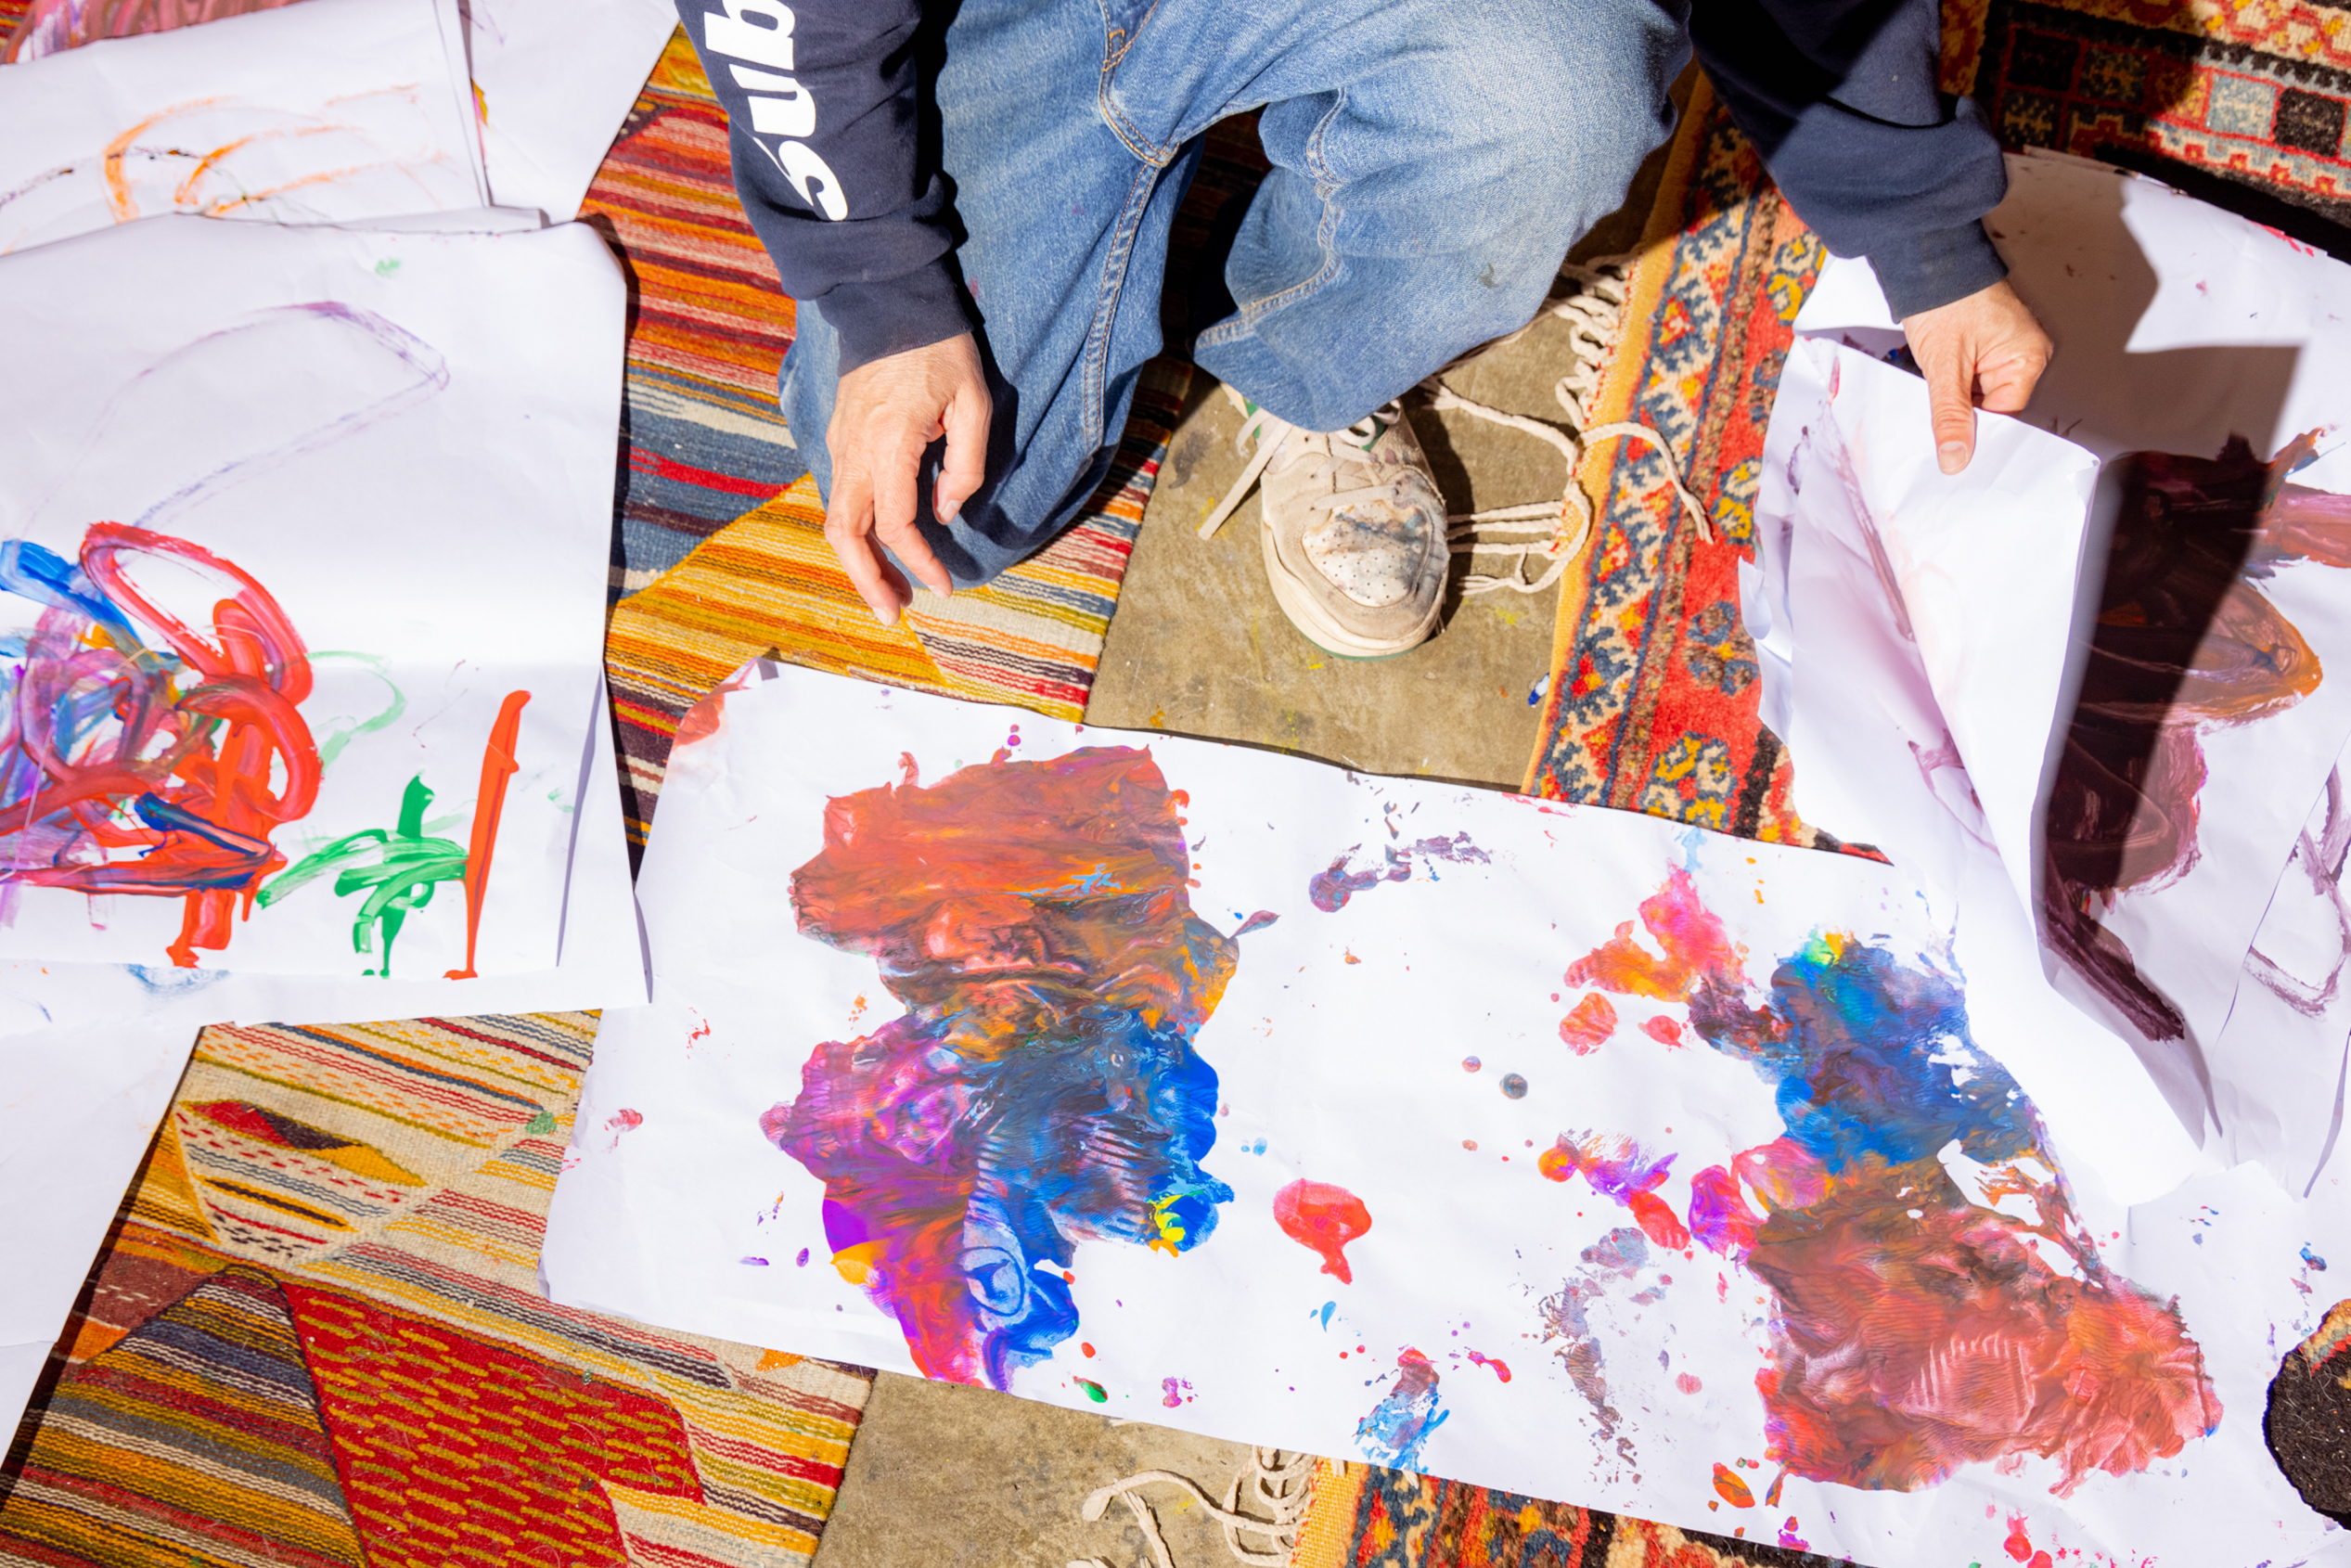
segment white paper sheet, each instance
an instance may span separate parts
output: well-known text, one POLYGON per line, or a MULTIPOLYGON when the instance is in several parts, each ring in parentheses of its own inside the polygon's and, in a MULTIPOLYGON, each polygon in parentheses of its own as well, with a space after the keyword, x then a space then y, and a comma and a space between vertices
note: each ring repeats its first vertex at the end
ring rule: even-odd
MULTIPOLYGON (((2158 184, 2081 160, 2038 156, 2011 160, 2011 193, 1987 222, 2021 290, 2058 342, 2058 355, 2023 418, 2110 461, 2133 451, 2186 454, 2190 461, 2162 473, 2111 465, 2095 503, 2069 675, 2079 681, 2114 518, 2125 506, 2178 506, 2195 499, 2232 435, 2251 441, 2253 458, 2267 458, 2302 432, 2317 432, 2317 459, 2291 475, 2291 485, 2317 494, 2351 483, 2338 431, 2351 413, 2351 393, 2332 369, 2351 345, 2351 268, 2158 184)), ((2133 1037, 2183 1123, 2200 1134, 2228 1123, 2212 1100, 2216 1079, 2244 1078, 2213 1056, 2237 997, 2244 959, 2314 800, 2351 724, 2351 573, 2318 556, 2249 564, 2228 609, 2255 664, 2299 636, 2328 678, 2248 719, 2233 688, 2211 710, 2177 699, 2176 716, 2205 715, 2164 737, 2161 752, 2123 766, 2157 778, 2200 769, 2202 784, 2172 790, 2132 818, 2152 845, 2155 809, 2192 827, 2191 846, 2161 868, 2155 847, 2130 851, 2147 863, 2098 912, 2099 925, 2124 945, 2136 982, 2108 967, 2050 957, 2051 976, 2094 1015, 2133 1037)), ((2047 573, 2061 570, 2072 546, 2058 540, 2045 553, 2020 548, 1986 556, 1993 574, 1965 626, 1983 663, 1943 694, 1946 711, 1972 700, 1998 713, 2020 674, 2044 683, 2056 667, 2045 649, 2027 652, 1986 622, 2002 573, 2041 625, 2061 605, 2047 573)), ((1753 598, 1771 635, 1793 648, 1764 671, 1775 702, 1804 729, 1809 657, 1827 654, 1827 679, 1870 684, 1879 670, 1842 668, 1835 626, 1787 614, 1760 580, 1753 598)), ((1866 266, 1834 262, 1798 319, 1799 328, 1877 348, 1894 341, 1893 324, 1866 266)), ((1882 772, 1841 745, 1793 746, 1799 808, 1831 831, 1848 831, 1830 808, 1873 797, 1882 772)), ((2309 1173, 2318 1150, 2274 1128, 2227 1147, 2309 1173)), ((2011 738, 2021 754, 2041 735, 2036 703, 2018 707, 2011 738)), ((2042 856, 2021 859, 2005 842, 1999 847, 2018 885, 2041 878, 2042 856)), ((2332 1038, 2292 1053, 2303 1060, 2340 1053, 2340 1028, 2308 1023, 2332 1038)), ((1940 850, 1891 836, 1881 842, 1898 857, 1940 850)), ((2342 506, 2319 494, 2293 504, 2313 514, 2342 506)), ((2043 787, 2039 812, 2070 798, 2043 787)), ((2034 900, 2055 948, 2050 907, 2034 900)))
MULTIPOLYGON (((1981 1121, 2023 1115, 1998 1057, 2034 1102, 2066 1066, 2037 1048, 2044 1030, 2084 1026, 2046 987, 2003 877, 1963 888, 1958 929, 1888 867, 1709 835, 1645 817, 1347 773, 1262 752, 1077 727, 776 666, 752 666, 674 760, 638 888, 656 973, 650 1008, 607 1015, 548 1227, 543 1272, 558 1302, 874 1365, 985 1381, 1065 1406, 1390 1464, 1884 1563, 1994 1561, 2022 1519, 2036 1547, 2200 1562, 2318 1550, 2326 1537, 2262 1450, 2260 1402, 2231 1382, 2211 1409, 2168 1305, 2126 1283, 2143 1235, 2059 1133, 2001 1141, 1981 1121), (1794 1210, 1741 1264, 1729 1198, 1794 1210), (1913 1441, 1967 1450, 1938 1483, 1902 1470, 1913 1441), (2111 1330, 2148 1357, 2054 1370, 2111 1330), (1866 1211, 1879 1239, 1847 1259, 1828 1238, 1866 1211), (2126 1405, 2154 1423, 2116 1438, 2126 1405)), ((2261 1331, 2201 1275, 2178 1309, 2199 1344, 2261 1331)), ((2188 1167, 2186 1140, 2158 1113, 2144 1136, 2188 1167)), ((2242 1259, 2283 1279, 2266 1240, 2242 1259)))
POLYGON ((142 1021, 0 1036, 0 1256, 7 1259, 6 1289, 0 1289, 0 1430, 13 1433, 185 1067, 197 1030, 189 1026, 142 1021))
POLYGON ((499 205, 540 209, 554 222, 574 218, 592 179, 678 22, 671 0, 463 0, 468 15, 470 68, 478 96, 489 191, 499 205))
POLYGON ((1800 764, 1794 782, 1800 814, 1844 837, 1885 848, 1933 893, 1955 887, 1963 851, 1990 852, 2007 864, 2020 906, 2032 906, 2040 773, 2061 699, 2076 572, 2099 466, 2091 454, 2016 420, 1983 419, 1975 460, 1956 479, 1938 471, 1922 380, 1832 342, 1800 339, 1791 350, 1766 439, 1757 526, 1777 546, 1765 570, 1785 585, 1778 605, 1763 600, 1768 641, 1786 624, 1806 655, 1785 678, 1799 691, 1785 737, 1800 764))
POLYGON ((280 975, 157 966, 0 961, 0 1036, 67 1025, 107 1025, 135 1020, 195 1028, 219 1022, 343 1023, 433 1016, 481 1016, 644 1006, 649 996, 618 786, 611 727, 599 689, 564 897, 559 954, 552 969, 453 980, 427 973, 386 979, 280 975))
POLYGON ((489 199, 455 0, 306 0, 303 4, 150 35, 99 42, 0 71, 0 254, 145 217, 173 212, 288 223, 315 223, 479 207, 489 199))
POLYGON ((0 594, 0 635, 50 638, 21 681, 120 678, 120 639, 90 629, 93 615, 128 615, 160 704, 138 755, 155 759, 181 734, 224 749, 219 777, 195 760, 119 779, 102 768, 137 715, 47 685, 14 704, 23 723, 63 723, 81 737, 70 764, 13 752, 7 799, 48 803, 5 842, 13 920, 0 930, 0 958, 163 967, 188 958, 209 968, 359 979, 391 960, 394 979, 553 970, 599 660, 625 302, 622 277, 600 240, 582 226, 506 235, 392 234, 217 224, 174 217, 43 247, 0 263, 0 335, 23 365, 72 365, 71 377, 18 377, 0 386, 0 458, 13 477, 0 508, 11 593, 0 594), (123 573, 104 610, 72 569, 109 559, 123 573), (86 790, 97 828, 62 813, 58 791, 86 790), (290 644, 307 647, 311 690, 301 694, 300 660, 241 649, 290 644), (362 914, 378 896, 412 906, 400 926, 362 914), (270 861, 250 915, 235 907, 264 851, 270 861), (295 874, 323 851, 332 861, 306 881, 295 874), (188 936, 191 908, 218 926, 188 936), (171 616, 180 660, 161 658, 171 616), (118 524, 181 544, 109 533, 118 524))

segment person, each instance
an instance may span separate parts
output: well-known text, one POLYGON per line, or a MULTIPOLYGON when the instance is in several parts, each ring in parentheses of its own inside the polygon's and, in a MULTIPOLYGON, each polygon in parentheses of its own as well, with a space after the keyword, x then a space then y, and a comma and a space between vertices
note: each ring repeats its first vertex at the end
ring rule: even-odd
POLYGON ((1261 472, 1264 553, 1277 598, 1302 632, 1330 651, 1368 658, 1408 649, 1435 628, 1448 559, 1442 501, 1397 399, 1428 374, 1535 316, 1573 243, 1622 202, 1638 167, 1672 127, 1670 87, 1694 51, 1791 202, 1832 252, 1869 259, 1930 386, 1939 462, 1955 473, 1972 453, 1973 409, 2021 410, 2051 346, 2011 287, 1980 222, 2006 189, 2001 151, 1972 103, 1939 96, 1936 0, 676 0, 728 117, 738 190, 799 315, 779 385, 783 411, 826 502, 826 533, 858 592, 885 624, 912 601, 908 576, 941 594, 983 583, 1042 546, 1082 511, 1111 463, 1142 364, 1163 348, 1158 305, 1171 226, 1214 122, 1255 109, 1269 171, 1231 237, 1218 317, 1198 331, 1190 355, 1240 403, 1261 472))

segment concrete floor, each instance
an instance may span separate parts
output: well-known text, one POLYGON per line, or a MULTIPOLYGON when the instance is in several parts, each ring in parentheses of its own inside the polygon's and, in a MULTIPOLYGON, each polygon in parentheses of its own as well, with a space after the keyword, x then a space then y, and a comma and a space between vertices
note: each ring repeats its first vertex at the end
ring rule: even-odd
MULTIPOLYGON (((1199 374, 1143 523, 1086 713, 1087 722, 1259 744, 1374 772, 1433 777, 1516 790, 1535 744, 1537 713, 1529 690, 1548 672, 1558 591, 1460 598, 1458 557, 1444 625, 1430 644, 1386 661, 1353 662, 1327 655, 1291 629, 1265 585, 1253 497, 1207 543, 1194 530, 1247 461, 1233 446, 1240 418, 1206 376, 1199 374)), ((1146 1468, 1176 1471, 1216 1496, 1249 1461, 1248 1446, 1059 1409, 983 1390, 880 1375, 814 1568, 1062 1568, 1095 1558, 1116 1568, 1149 1568, 1144 1539, 1122 1503, 1092 1525, 1079 1518, 1086 1494, 1146 1468)), ((1560 498, 1566 477, 1561 457, 1547 443, 1456 413, 1439 417, 1409 399, 1407 406, 1454 512, 1560 498)), ((1447 379, 1460 394, 1508 411, 1561 424, 1552 385, 1574 366, 1568 323, 1545 318, 1528 335, 1447 379)), ((1178 1568, 1230 1563, 1218 1530, 1181 1492, 1161 1486, 1148 1494, 1178 1568)), ((1576 248, 1578 259, 1628 251, 1636 241, 1663 163, 1652 157, 1623 211, 1576 248)))

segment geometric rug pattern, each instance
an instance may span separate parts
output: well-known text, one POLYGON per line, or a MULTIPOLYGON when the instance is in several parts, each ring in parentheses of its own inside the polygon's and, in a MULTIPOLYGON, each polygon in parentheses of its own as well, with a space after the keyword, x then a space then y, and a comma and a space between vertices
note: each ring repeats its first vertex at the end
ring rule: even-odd
POLYGON ((592 1014, 564 1014, 326 1027, 208 1028, 52 1368, 53 1383, 18 1439, 19 1478, 0 1503, 0 1561, 45 1564, 343 1563, 380 1568, 539 1563, 726 1568, 804 1562, 814 1549, 869 1386, 869 1373, 786 1354, 647 1328, 547 1303, 537 1287, 536 1255, 596 1027, 592 1014))

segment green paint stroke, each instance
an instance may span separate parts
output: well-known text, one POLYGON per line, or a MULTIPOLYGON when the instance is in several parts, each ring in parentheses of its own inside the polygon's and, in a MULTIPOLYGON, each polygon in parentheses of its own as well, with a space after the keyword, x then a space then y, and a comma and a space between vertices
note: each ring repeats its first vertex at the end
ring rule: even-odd
POLYGON ((1099 1384, 1088 1380, 1080 1378, 1073 1380, 1093 1401, 1098 1403, 1105 1402, 1107 1398, 1106 1390, 1099 1384))
POLYGON ((382 682, 391 695, 389 705, 374 716, 319 738, 318 745, 319 762, 322 769, 332 765, 344 748, 356 737, 380 731, 395 722, 405 713, 405 696, 387 675, 385 661, 376 656, 358 652, 321 651, 310 655, 314 664, 333 661, 347 661, 364 665, 382 682))
POLYGON ((392 831, 366 829, 344 836, 294 864, 260 891, 255 901, 264 907, 330 871, 337 872, 334 890, 338 897, 365 893, 353 921, 353 951, 373 955, 380 934, 381 966, 362 972, 389 979, 392 946, 408 913, 430 904, 436 883, 463 880, 467 868, 466 848, 452 841, 425 834, 424 814, 433 796, 418 775, 405 788, 397 826, 392 831))

